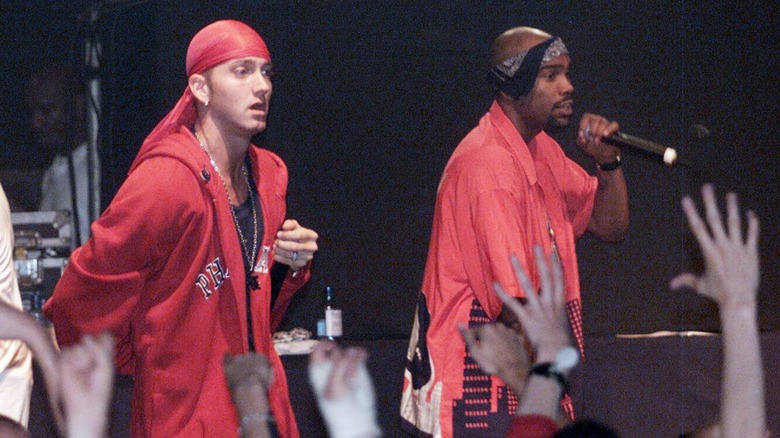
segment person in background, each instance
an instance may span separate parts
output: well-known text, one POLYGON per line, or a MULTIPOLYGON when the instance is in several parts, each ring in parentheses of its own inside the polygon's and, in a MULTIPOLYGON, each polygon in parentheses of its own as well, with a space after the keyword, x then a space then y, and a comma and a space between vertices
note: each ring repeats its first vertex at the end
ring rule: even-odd
POLYGON ((87 140, 85 84, 73 70, 64 64, 55 64, 35 70, 25 86, 25 102, 29 114, 32 137, 38 147, 51 153, 52 161, 43 176, 39 211, 69 210, 72 215, 72 228, 73 248, 82 245, 90 237, 90 223, 96 218, 100 203, 100 175, 97 153, 90 156, 87 140))
MULTIPOLYGON (((33 380, 31 355, 26 345, 20 341, 0 336, 0 414, 20 423, 26 427, 28 423, 33 380)), ((22 302, 13 261, 14 239, 9 205, 1 183, 0 186, 0 303, 18 310, 22 310, 22 302)), ((0 320, 0 325, 7 323, 0 320)))
MULTIPOLYGON (((594 177, 565 155, 560 145, 544 131, 549 126, 565 126, 573 119, 573 86, 569 78, 570 57, 562 40, 537 29, 518 27, 502 33, 493 44, 489 74, 495 90, 495 99, 488 112, 455 149, 444 170, 438 189, 427 261, 408 350, 401 405, 402 429, 415 436, 468 436, 482 433, 501 434, 508 426, 518 398, 501 380, 482 373, 458 337, 458 324, 473 325, 499 321, 519 329, 519 325, 492 291, 493 280, 508 285, 508 294, 519 298, 525 295, 513 282, 513 271, 505 256, 514 253, 537 288, 539 275, 534 263, 533 247, 541 245, 545 254, 561 260, 566 288, 566 311, 580 350, 584 352, 579 279, 575 240, 586 231, 607 242, 623 240, 628 228, 628 196, 618 148, 600 141, 618 130, 618 123, 588 112, 580 118, 576 144, 597 163, 594 177)), ((569 397, 564 400, 569 414, 573 415, 569 397)))
POLYGON ((93 236, 85 245, 75 250, 51 298, 45 303, 44 314, 53 322, 59 344, 64 347, 78 341, 82 335, 110 330, 116 342, 116 363, 120 374, 133 374, 131 433, 135 436, 231 437, 236 435, 240 422, 223 372, 223 356, 255 352, 267 356, 275 375, 269 389, 269 407, 281 437, 288 438, 299 435, 289 397, 284 369, 271 341, 272 321, 284 313, 294 293, 308 280, 310 263, 317 249, 317 233, 286 217, 287 167, 273 152, 251 145, 251 138, 265 129, 273 88, 271 55, 263 39, 249 26, 236 20, 221 20, 204 27, 191 39, 186 56, 187 87, 179 101, 147 137, 115 198, 93 226, 93 236), (289 267, 273 304, 270 271, 276 262, 289 267))

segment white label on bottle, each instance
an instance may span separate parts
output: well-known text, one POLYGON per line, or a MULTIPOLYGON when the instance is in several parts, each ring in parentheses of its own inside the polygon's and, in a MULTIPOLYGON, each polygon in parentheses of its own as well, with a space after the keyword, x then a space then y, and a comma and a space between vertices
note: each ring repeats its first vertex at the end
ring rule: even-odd
POLYGON ((338 337, 342 336, 342 314, 340 309, 326 309, 325 314, 326 336, 333 337, 338 337))

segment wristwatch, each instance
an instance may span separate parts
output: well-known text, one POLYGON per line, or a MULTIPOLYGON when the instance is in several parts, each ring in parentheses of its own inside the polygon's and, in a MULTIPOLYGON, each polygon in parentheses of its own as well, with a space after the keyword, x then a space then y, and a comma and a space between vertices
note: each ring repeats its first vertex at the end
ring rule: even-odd
POLYGON ((597 168, 602 171, 611 171, 615 170, 620 167, 622 163, 620 154, 615 159, 614 161, 606 163, 600 164, 597 163, 597 168))
POLYGON ((555 379, 559 384, 564 393, 568 391, 568 382, 565 376, 568 372, 578 364, 579 360, 579 355, 577 350, 571 346, 566 346, 558 351, 554 362, 543 362, 535 364, 530 370, 530 374, 534 374, 549 378, 555 379))

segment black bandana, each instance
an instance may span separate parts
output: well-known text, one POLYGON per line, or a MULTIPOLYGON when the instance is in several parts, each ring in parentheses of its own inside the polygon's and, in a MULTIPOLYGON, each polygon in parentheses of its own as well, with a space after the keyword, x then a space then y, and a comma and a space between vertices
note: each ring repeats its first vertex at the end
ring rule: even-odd
POLYGON ((533 87, 541 65, 551 59, 564 54, 568 54, 568 51, 559 37, 553 37, 523 52, 516 54, 490 69, 489 78, 496 91, 502 91, 516 99, 528 94, 533 87))

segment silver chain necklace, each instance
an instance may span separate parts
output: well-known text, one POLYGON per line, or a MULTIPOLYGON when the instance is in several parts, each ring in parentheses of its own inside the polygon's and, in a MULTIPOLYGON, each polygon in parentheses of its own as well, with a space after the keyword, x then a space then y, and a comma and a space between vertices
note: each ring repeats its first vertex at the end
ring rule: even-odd
POLYGON ((252 289, 259 288, 256 276, 252 275, 255 259, 257 252, 258 218, 251 186, 249 182, 248 174, 245 163, 242 162, 242 170, 248 189, 252 212, 254 230, 252 248, 251 253, 247 247, 247 244, 232 205, 232 200, 226 184, 216 163, 202 140, 197 130, 195 136, 200 146, 207 155, 222 184, 229 202, 230 211, 239 236, 243 255, 248 264, 246 275, 247 286, 252 289))

